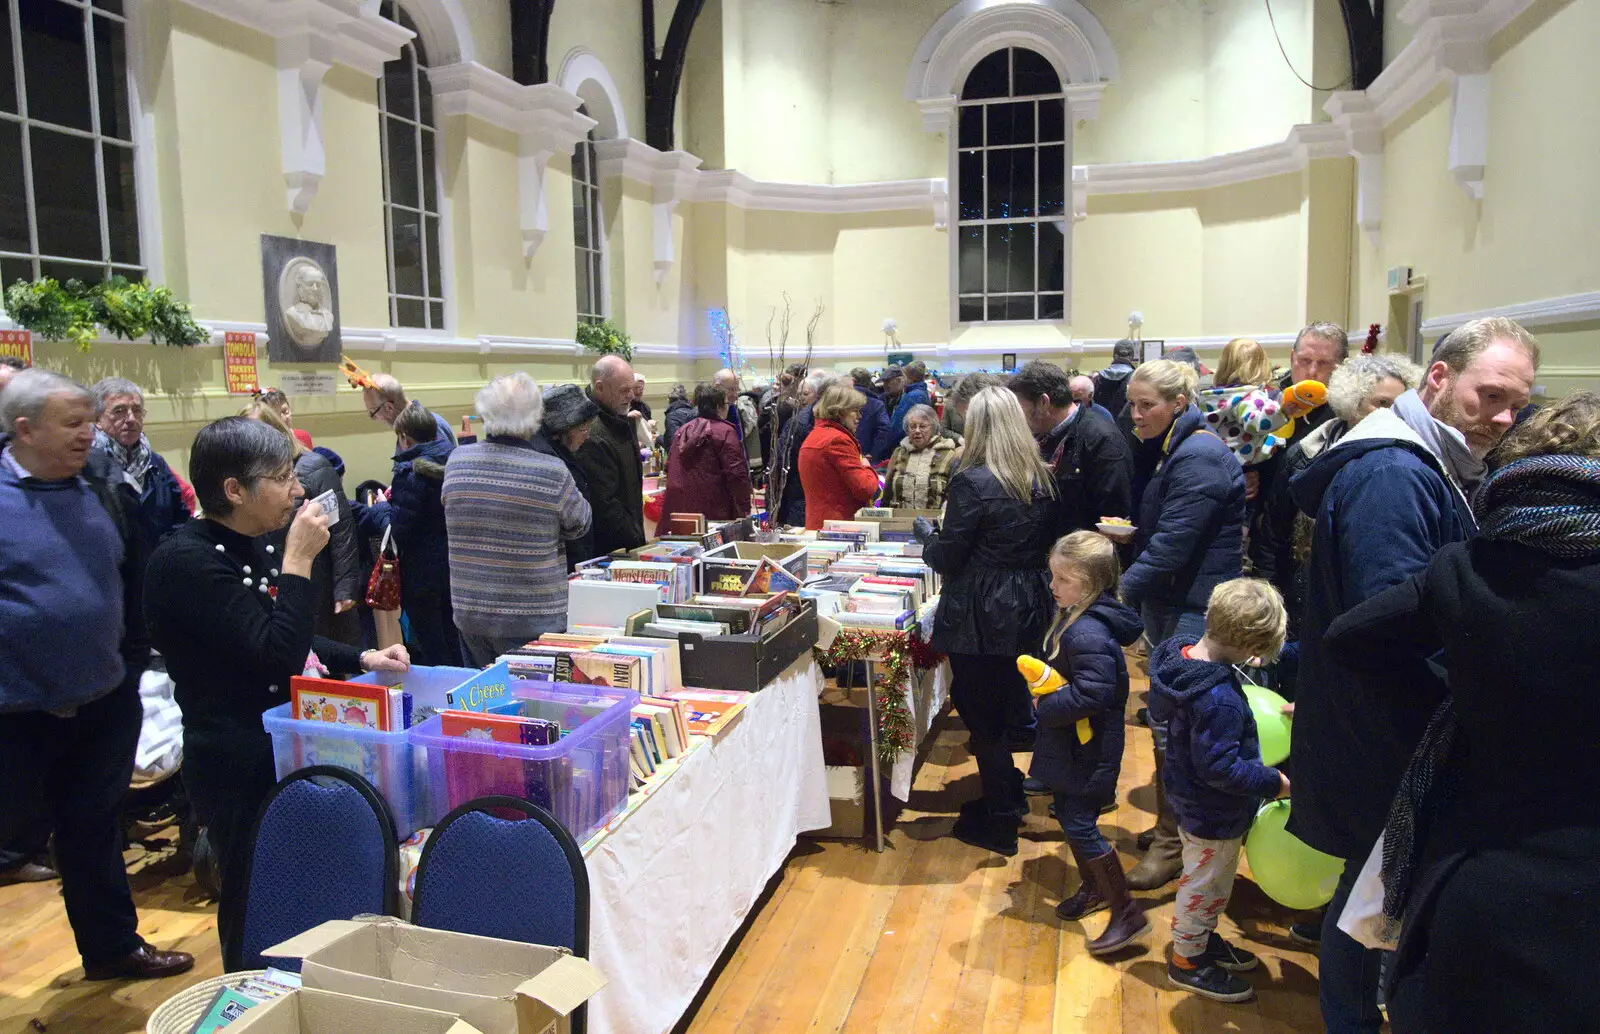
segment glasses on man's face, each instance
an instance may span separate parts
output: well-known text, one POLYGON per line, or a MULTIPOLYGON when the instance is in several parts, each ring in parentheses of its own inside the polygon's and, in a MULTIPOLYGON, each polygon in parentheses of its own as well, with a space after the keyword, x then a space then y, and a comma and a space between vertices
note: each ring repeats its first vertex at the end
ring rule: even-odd
POLYGON ((377 406, 369 410, 369 419, 378 419, 381 412, 383 412, 389 403, 386 401, 379 403, 377 406))
POLYGON ((134 405, 119 405, 111 407, 106 411, 113 421, 119 423, 131 419, 143 420, 147 414, 144 406, 134 405))

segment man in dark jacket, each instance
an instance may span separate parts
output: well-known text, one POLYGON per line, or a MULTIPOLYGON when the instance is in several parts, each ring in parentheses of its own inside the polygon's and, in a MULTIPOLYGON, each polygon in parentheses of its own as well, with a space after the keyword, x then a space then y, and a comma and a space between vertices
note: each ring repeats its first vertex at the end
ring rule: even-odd
MULTIPOLYGON (((1311 323, 1300 331, 1292 348, 1290 370, 1279 382, 1280 391, 1303 380, 1314 380, 1326 385, 1337 365, 1349 357, 1348 337, 1344 329, 1336 323, 1321 321, 1311 323)), ((1295 428, 1289 440, 1290 444, 1299 441, 1316 428, 1335 416, 1330 406, 1323 404, 1295 420, 1295 428)))
POLYGON ((1320 993, 1324 1021, 1329 1032, 1378 1031, 1381 1020, 1376 1003, 1378 957, 1336 927, 1357 875, 1382 830, 1398 781, 1444 691, 1422 658, 1379 675, 1350 665, 1322 641, 1330 624, 1346 610, 1421 571, 1445 544, 1466 539, 1476 530, 1467 497, 1484 474, 1484 459, 1529 399, 1538 364, 1538 343, 1512 320, 1475 320, 1457 329, 1437 348, 1421 389, 1400 395, 1392 409, 1374 411, 1290 482, 1295 502, 1314 522, 1297 691, 1294 762, 1296 791, 1290 831, 1311 846, 1345 860, 1345 869, 1322 927, 1320 993))
POLYGON ((1138 343, 1128 339, 1121 339, 1113 345, 1112 362, 1104 369, 1093 375, 1094 393, 1094 402, 1113 414, 1120 414, 1125 406, 1128 379, 1138 364, 1138 343))
MULTIPOLYGON (((143 539, 130 487, 111 478, 104 456, 88 467, 93 451, 93 397, 87 389, 57 374, 33 369, 16 375, 0 399, 0 423, 9 437, 0 453, 0 521, 7 529, 5 590, 0 593, 0 800, 13 801, 44 795, 54 829, 64 902, 88 980, 174 976, 193 967, 192 955, 156 949, 141 938, 123 861, 118 809, 129 784, 143 714, 138 686, 151 652, 142 617, 143 539)), ((0 844, 13 842, 27 809, 0 807, 0 844)))
MULTIPOLYGON (((579 492, 587 499, 590 493, 587 475, 575 452, 588 440, 599 412, 599 406, 576 384, 562 384, 543 391, 543 413, 539 432, 531 440, 534 449, 559 458, 569 471, 579 492)), ((592 528, 565 542, 568 573, 572 572, 577 564, 597 556, 592 528)), ((675 392, 683 386, 674 387, 675 392)))
MULTIPOLYGON (((887 447, 883 457, 888 458, 898 446, 905 436, 905 418, 914 405, 931 405, 931 398, 926 381, 926 365, 919 360, 908 364, 904 369, 905 389, 896 402, 891 413, 887 438, 877 443, 882 448, 887 447)), ((879 462, 878 457, 874 456, 874 461, 879 462)))
POLYGON ((857 391, 866 400, 856 429, 856 434, 863 454, 871 458, 875 464, 886 461, 892 454, 899 441, 892 439, 889 411, 879 394, 873 389, 870 375, 866 369, 857 367, 849 374, 857 391))
POLYGON ((402 603, 413 637, 412 660, 416 664, 453 666, 461 663, 461 646, 452 611, 445 516, 441 496, 445 466, 455 446, 439 432, 434 415, 413 401, 394 421, 398 447, 394 457, 389 501, 375 504, 362 515, 355 503, 363 533, 381 536, 386 528, 390 529, 402 563, 402 603))
POLYGON ((1132 512, 1131 488, 1132 460, 1126 442, 1113 425, 1073 399, 1067 374, 1059 367, 1044 361, 1031 361, 1012 377, 1008 386, 1020 401, 1030 429, 1039 442, 1041 456, 1054 472, 1058 492, 1056 538, 1077 530, 1092 529, 1105 516, 1130 517, 1132 512))
POLYGON ((588 479, 589 493, 586 497, 593 512, 594 555, 605 555, 617 550, 635 548, 645 543, 642 491, 642 467, 633 423, 629 415, 635 375, 630 364, 619 356, 606 355, 593 365, 588 396, 599 408, 596 426, 576 455, 588 479))
POLYGON ((114 460, 139 498, 138 514, 144 553, 147 557, 165 536, 187 523, 191 516, 183 501, 177 481, 166 460, 152 449, 143 431, 146 414, 142 390, 134 383, 122 378, 113 377, 101 380, 92 387, 96 421, 95 446, 114 460))
POLYGON ((682 384, 675 384, 669 392, 667 409, 663 421, 663 430, 658 442, 663 451, 670 451, 672 441, 679 429, 695 417, 696 409, 687 397, 687 388, 682 384))

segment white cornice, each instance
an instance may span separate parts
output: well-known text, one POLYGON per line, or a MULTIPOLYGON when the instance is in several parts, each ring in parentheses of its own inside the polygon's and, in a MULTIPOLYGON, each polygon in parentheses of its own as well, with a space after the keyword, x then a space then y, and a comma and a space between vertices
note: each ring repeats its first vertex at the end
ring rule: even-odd
POLYGON ((381 75, 384 63, 398 57, 403 46, 413 38, 414 33, 379 15, 372 5, 356 0, 181 0, 190 5, 281 40, 298 36, 314 37, 326 45, 328 56, 334 61, 374 77, 381 75))
POLYGON ((720 203, 747 209, 824 213, 845 213, 931 209, 938 224, 944 223, 948 207, 948 183, 942 178, 847 184, 806 184, 755 180, 733 169, 701 172, 695 187, 693 201, 720 203))
POLYGON ((1337 157, 1345 154, 1344 133, 1330 122, 1294 126, 1285 141, 1244 150, 1188 160, 1100 164, 1074 167, 1075 183, 1081 169, 1086 178, 1088 195, 1200 190, 1237 184, 1304 170, 1311 159, 1337 157))
POLYGON ((676 260, 672 216, 677 203, 690 197, 699 174, 700 158, 681 150, 663 152, 638 140, 622 139, 601 141, 596 144, 598 171, 602 178, 622 177, 645 185, 651 191, 652 213, 653 263, 656 282, 662 282, 676 260))
POLYGON ((1447 332, 1471 320, 1492 317, 1510 318, 1527 327, 1569 324, 1600 319, 1600 291, 1592 291, 1529 302, 1506 305, 1475 311, 1438 316, 1422 321, 1421 331, 1426 334, 1447 332))

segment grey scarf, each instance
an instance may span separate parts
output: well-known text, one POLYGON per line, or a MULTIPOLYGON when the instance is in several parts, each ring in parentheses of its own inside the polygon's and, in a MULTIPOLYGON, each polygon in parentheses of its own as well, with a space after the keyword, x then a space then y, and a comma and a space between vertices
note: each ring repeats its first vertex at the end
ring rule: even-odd
POLYGON ((1396 399, 1393 405, 1394 412, 1421 438, 1464 492, 1471 493, 1486 474, 1486 463, 1472 454, 1461 432, 1433 417, 1414 388, 1405 392, 1396 399))

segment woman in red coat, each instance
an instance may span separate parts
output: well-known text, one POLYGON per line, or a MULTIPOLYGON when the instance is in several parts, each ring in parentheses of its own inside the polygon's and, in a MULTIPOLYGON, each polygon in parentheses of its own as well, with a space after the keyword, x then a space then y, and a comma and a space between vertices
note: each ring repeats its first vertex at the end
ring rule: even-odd
POLYGON ((751 503, 751 487, 747 458, 734 425, 727 420, 728 406, 722 390, 710 384, 700 383, 695 388, 695 401, 699 415, 678 429, 670 445, 667 474, 667 487, 662 499, 662 515, 697 513, 713 520, 728 520, 749 515, 751 503))
POLYGON ((820 530, 825 520, 853 520, 857 510, 870 504, 880 487, 877 475, 863 457, 855 433, 865 402, 864 396, 846 381, 829 385, 814 407, 815 425, 800 449, 798 467, 806 502, 806 529, 820 530))

